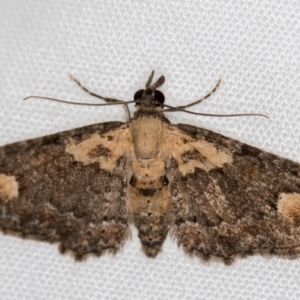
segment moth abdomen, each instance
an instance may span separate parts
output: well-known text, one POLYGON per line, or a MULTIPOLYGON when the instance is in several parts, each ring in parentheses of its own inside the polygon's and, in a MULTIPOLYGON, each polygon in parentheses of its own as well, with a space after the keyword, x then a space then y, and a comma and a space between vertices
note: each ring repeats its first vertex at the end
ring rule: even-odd
POLYGON ((147 213, 143 213, 135 216, 135 223, 137 227, 138 231, 138 235, 141 241, 142 246, 143 250, 148 257, 155 257, 160 251, 167 235, 169 230, 167 219, 167 215, 164 213, 159 215, 155 215, 149 212, 147 213))
POLYGON ((146 255, 150 257, 155 257, 160 251, 169 230, 170 220, 169 216, 170 210, 170 186, 163 186, 159 176, 156 178, 149 178, 142 180, 136 176, 137 179, 134 187, 130 185, 128 195, 130 198, 130 205, 133 216, 134 222, 138 230, 138 235, 142 244, 142 248, 146 255), (144 188, 136 188, 141 186, 144 188))

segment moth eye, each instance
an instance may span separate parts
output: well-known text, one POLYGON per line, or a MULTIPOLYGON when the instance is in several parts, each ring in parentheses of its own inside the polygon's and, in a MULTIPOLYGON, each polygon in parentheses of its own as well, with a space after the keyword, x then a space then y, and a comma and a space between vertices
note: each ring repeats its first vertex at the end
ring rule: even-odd
POLYGON ((144 91, 143 89, 136 91, 134 95, 134 99, 135 101, 141 99, 143 95, 144 91))
POLYGON ((154 94, 155 99, 157 102, 158 106, 163 106, 164 101, 165 99, 164 95, 161 91, 155 90, 155 96, 154 94))

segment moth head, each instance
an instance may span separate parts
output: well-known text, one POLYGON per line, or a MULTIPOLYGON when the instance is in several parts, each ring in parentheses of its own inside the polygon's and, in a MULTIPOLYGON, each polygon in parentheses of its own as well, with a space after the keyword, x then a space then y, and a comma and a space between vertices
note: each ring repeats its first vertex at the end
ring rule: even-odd
POLYGON ((163 75, 159 77, 155 83, 151 84, 154 75, 154 71, 152 71, 146 83, 145 88, 146 89, 141 89, 137 91, 134 95, 134 100, 136 104, 136 106, 140 106, 140 108, 149 108, 147 109, 156 108, 163 108, 164 101, 165 99, 164 94, 160 91, 156 89, 162 86, 165 81, 165 77, 163 75))

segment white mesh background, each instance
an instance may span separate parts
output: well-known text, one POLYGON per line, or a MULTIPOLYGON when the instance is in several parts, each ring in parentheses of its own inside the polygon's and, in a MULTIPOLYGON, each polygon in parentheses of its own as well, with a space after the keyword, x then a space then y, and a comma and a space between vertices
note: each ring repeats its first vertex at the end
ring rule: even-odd
MULTIPOLYGON (((94 91, 102 94, 129 100, 137 89, 143 87, 151 70, 155 68, 157 76, 164 74, 167 82, 162 89, 169 104, 178 105, 196 99, 212 89, 218 78, 222 77, 223 81, 217 93, 195 110, 214 113, 260 112, 268 114, 272 119, 255 118, 207 118, 174 112, 169 118, 175 123, 181 122, 204 127, 300 162, 300 101, 299 97, 300 65, 300 2, 296 1, 133 1, 61 0, 43 1, 1 0, 0 8, 0 145, 95 123, 113 120, 127 120, 122 107, 95 108, 72 106, 37 100, 22 101, 23 97, 30 94, 47 95, 71 100, 94 101, 67 77, 71 73, 94 91)), ((123 251, 114 257, 91 258, 81 263, 76 263, 68 256, 59 255, 57 246, 0 235, 0 299, 242 299, 300 299, 300 261, 254 257, 237 261, 231 268, 215 263, 205 265, 184 255, 174 242, 167 240, 162 253, 154 260, 146 258, 140 251, 140 244, 134 229, 132 240, 128 241, 123 251)))

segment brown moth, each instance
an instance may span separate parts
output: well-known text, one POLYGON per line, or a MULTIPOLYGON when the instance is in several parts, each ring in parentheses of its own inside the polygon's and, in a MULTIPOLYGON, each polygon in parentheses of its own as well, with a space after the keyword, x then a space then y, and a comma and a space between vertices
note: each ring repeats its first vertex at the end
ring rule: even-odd
MULTIPOLYGON (((90 253, 99 256, 105 252, 116 253, 130 236, 129 224, 134 224, 137 228, 143 251, 149 257, 155 257, 161 250, 165 239, 169 233, 185 252, 205 260, 215 257, 229 265, 236 256, 246 256, 254 254, 274 254, 295 259, 300 252, 300 164, 274 155, 205 129, 183 124, 173 125, 164 115, 164 111, 182 110, 200 102, 199 100, 188 105, 173 108, 164 104, 164 96, 158 89, 164 82, 163 75, 152 85, 153 71, 144 90, 137 91, 134 98, 138 109, 128 123, 114 122, 102 123, 0 147, 0 229, 5 233, 12 233, 42 241, 58 243, 61 252, 72 252, 78 261, 90 253), (164 105, 170 109, 163 110, 164 105)), ((108 102, 127 104, 120 100, 111 99, 90 93, 108 102)), ((204 98, 210 96, 217 87, 204 98)))

